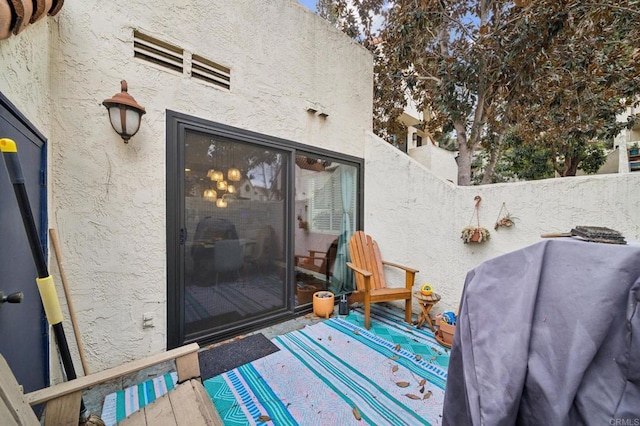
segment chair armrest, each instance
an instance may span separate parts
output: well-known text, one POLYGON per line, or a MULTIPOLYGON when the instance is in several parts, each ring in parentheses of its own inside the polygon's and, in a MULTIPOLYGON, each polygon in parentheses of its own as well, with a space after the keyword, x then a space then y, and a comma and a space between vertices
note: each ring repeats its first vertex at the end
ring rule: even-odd
POLYGON ((324 255, 320 256, 302 255, 295 254, 294 257, 297 259, 306 259, 321 260, 325 260, 326 258, 324 255))
POLYGON ((394 267, 405 270, 407 272, 409 272, 415 274, 419 272, 420 271, 409 267, 408 267, 391 262, 385 261, 383 259, 382 263, 385 265, 394 267))
POLYGON ((35 405, 95 386, 104 382, 118 378, 123 376, 166 361, 176 359, 179 382, 191 379, 200 375, 197 351, 200 349, 198 343, 193 343, 164 352, 96 373, 85 376, 26 394, 24 399, 31 405, 35 405))
POLYGON ((350 262, 346 262, 346 265, 355 272, 363 276, 364 280, 364 293, 365 303, 368 303, 370 297, 371 283, 370 283, 373 273, 363 269, 357 267, 350 262))
POLYGON ((346 262, 346 265, 353 270, 353 271, 362 275, 365 277, 370 277, 374 274, 368 271, 357 267, 353 264, 350 262, 346 262))
POLYGON ((405 285, 406 289, 411 290, 413 287, 415 280, 415 276, 418 270, 401 265, 392 262, 382 261, 383 265, 395 267, 401 269, 405 271, 405 285))

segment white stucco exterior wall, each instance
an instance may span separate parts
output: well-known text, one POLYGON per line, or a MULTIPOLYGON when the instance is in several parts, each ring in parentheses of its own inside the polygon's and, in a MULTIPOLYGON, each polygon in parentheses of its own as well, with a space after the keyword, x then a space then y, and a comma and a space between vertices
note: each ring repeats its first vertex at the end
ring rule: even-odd
MULTIPOLYGON (((601 175, 471 187, 459 187, 438 177, 420 164, 372 134, 367 142, 365 160, 365 230, 379 242, 383 259, 420 269, 416 279, 416 291, 421 283, 429 282, 442 296, 442 300, 433 310, 454 309, 458 305, 467 272, 484 261, 539 241, 542 233, 567 232, 577 225, 604 226, 620 231, 629 240, 640 240, 640 193, 636 190, 640 185, 640 174, 612 175, 601 175), (473 213, 475 195, 481 195, 480 224, 491 231, 491 240, 482 244, 464 244, 460 238, 462 228, 468 225, 473 213), (510 213, 518 218, 515 227, 494 229, 503 201, 510 213)), ((404 285, 404 277, 391 269, 386 269, 400 286, 404 285)))
POLYGON ((409 156, 433 172, 437 176, 453 183, 457 183, 457 174, 458 168, 455 158, 457 153, 443 149, 432 144, 429 139, 425 139, 422 146, 409 149, 409 156))
POLYGON ((363 156, 363 134, 371 129, 372 87, 371 54, 293 0, 262 2, 230 0, 199 0, 182 6, 173 1, 135 2, 121 0, 112 2, 88 1, 67 3, 60 17, 59 79, 52 95, 62 105, 77 105, 62 111, 57 121, 52 167, 55 178, 53 216, 69 253, 68 276, 81 296, 76 308, 84 325, 91 366, 97 370, 164 350, 166 341, 165 114, 166 108, 225 124, 357 156, 363 156), (133 28, 231 68, 231 91, 225 90, 133 59, 133 28), (101 101, 119 91, 119 80, 127 79, 130 92, 147 110, 140 132, 125 146, 110 128, 101 101), (153 312, 156 327, 142 330, 142 313, 153 312), (306 110, 310 104, 330 116, 325 120, 309 114, 306 110))
POLYGON ((54 19, 47 17, 27 26, 19 36, 13 36, 0 42, 0 90, 39 130, 46 137, 50 137, 50 117, 52 44, 56 42, 51 37, 50 27, 55 25, 54 19))
MULTIPOLYGON (((71 287, 90 370, 97 371, 166 349, 166 240, 165 113, 168 109, 213 121, 359 157, 364 156, 364 136, 372 127, 372 57, 366 50, 294 0, 259 2, 247 0, 199 0, 183 3, 166 0, 151 1, 67 1, 58 16, 27 28, 22 34, 0 43, 0 89, 49 139, 49 226, 57 229, 64 255, 65 271, 71 287), (230 91, 133 58, 133 29, 185 49, 185 58, 194 53, 232 69, 230 91), (146 110, 139 133, 126 146, 112 130, 102 101, 119 91, 122 78, 128 81, 129 92, 146 110), (142 313, 153 313, 155 327, 142 329, 142 313), (327 119, 307 113, 308 106, 328 115, 327 119)), ((72 342, 76 365, 81 365, 72 342)), ((65 314, 65 329, 72 329, 65 314)))

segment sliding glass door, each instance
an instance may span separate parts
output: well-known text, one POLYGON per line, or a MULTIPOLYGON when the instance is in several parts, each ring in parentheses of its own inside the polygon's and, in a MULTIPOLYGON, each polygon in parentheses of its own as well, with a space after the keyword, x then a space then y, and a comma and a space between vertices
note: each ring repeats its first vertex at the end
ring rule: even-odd
POLYGON ((285 244, 287 205, 283 196, 282 186, 286 184, 286 173, 283 165, 287 164, 288 153, 202 132, 187 131, 185 135, 184 153, 185 161, 184 214, 186 234, 184 262, 184 337, 189 340, 247 322, 287 307, 285 244))
POLYGON ((296 305, 302 305, 311 302, 313 293, 320 290, 328 290, 337 295, 353 291, 352 273, 346 269, 345 263, 349 261, 347 244, 349 238, 355 229, 357 214, 357 184, 358 170, 356 166, 336 159, 320 158, 310 153, 298 153, 295 158, 295 210, 297 226, 295 228, 295 253, 296 305))
POLYGON ((348 239, 361 222, 362 188, 362 160, 172 112, 167 113, 167 346, 171 348, 193 341, 205 343, 234 336, 291 318, 309 310, 313 292, 327 289, 337 294, 349 292, 352 287, 352 273, 346 269, 348 239))

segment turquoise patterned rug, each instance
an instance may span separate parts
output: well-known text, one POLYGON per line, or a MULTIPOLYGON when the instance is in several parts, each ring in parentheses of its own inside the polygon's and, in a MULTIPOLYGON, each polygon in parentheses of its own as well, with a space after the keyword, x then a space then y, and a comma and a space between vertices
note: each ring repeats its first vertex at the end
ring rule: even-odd
POLYGON ((364 319, 361 310, 352 310, 349 316, 334 318, 275 338, 271 341, 279 347, 280 351, 205 381, 204 385, 226 425, 268 424, 279 425, 346 425, 350 424, 395 425, 440 424, 449 357, 448 350, 437 343, 432 332, 404 323, 402 312, 384 307, 372 308, 371 330, 364 329, 364 319))

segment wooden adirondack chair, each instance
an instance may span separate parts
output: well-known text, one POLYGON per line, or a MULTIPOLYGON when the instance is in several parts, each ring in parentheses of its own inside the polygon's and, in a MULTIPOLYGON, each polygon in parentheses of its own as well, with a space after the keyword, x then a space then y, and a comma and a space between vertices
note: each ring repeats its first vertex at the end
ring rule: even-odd
POLYGON ((361 231, 356 231, 349 241, 349 248, 352 262, 347 262, 347 266, 355 272, 356 286, 357 290, 349 296, 349 303, 363 302, 365 310, 365 328, 370 329, 370 304, 374 303, 397 300, 405 300, 405 322, 412 323, 412 290, 417 270, 382 260, 377 242, 370 236, 361 231), (405 287, 387 287, 383 265, 404 269, 405 273, 405 287))
POLYGON ((0 354, 0 424, 10 426, 40 426, 41 422, 37 418, 30 405, 46 403, 44 426, 77 425, 83 390, 94 386, 169 360, 175 360, 179 385, 164 395, 120 422, 120 425, 206 425, 217 426, 223 424, 220 417, 200 380, 200 371, 197 351, 199 347, 195 342, 169 351, 138 360, 100 372, 85 376, 47 388, 24 394, 4 358, 0 354))

